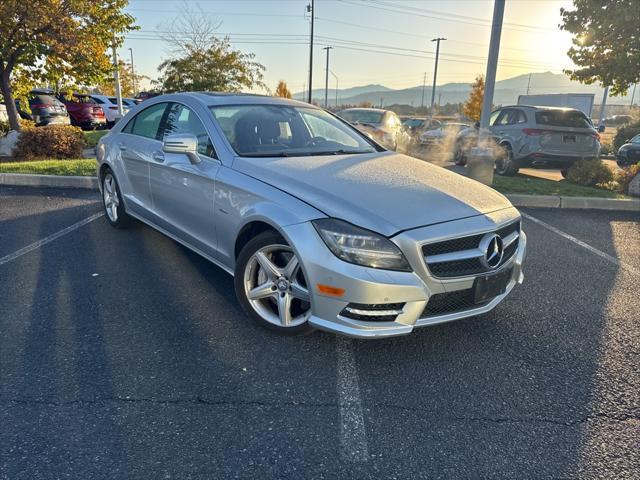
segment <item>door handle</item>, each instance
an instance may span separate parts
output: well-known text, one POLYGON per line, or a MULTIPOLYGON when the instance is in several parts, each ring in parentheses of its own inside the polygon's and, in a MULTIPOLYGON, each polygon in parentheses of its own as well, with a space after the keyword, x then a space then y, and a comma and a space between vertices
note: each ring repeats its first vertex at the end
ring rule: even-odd
POLYGON ((122 151, 126 151, 127 149, 127 147, 123 144, 119 144, 119 149, 122 151))
POLYGON ((164 162, 165 158, 163 153, 161 152, 154 152, 152 155, 153 160, 157 162, 164 162))

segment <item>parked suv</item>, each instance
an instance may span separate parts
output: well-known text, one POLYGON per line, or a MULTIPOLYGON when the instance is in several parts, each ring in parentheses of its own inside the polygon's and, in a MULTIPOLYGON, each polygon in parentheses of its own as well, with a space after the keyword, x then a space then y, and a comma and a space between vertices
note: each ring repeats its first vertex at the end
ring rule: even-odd
POLYGON ((16 105, 22 118, 29 119, 35 122, 36 126, 41 126, 53 124, 70 124, 70 119, 64 104, 54 96, 52 92, 47 90, 34 90, 29 93, 28 99, 29 105, 29 109, 25 109, 23 105, 17 100, 16 105))
POLYGON ((340 117, 347 121, 379 143, 392 150, 396 150, 399 142, 403 134, 402 124, 399 118, 394 112, 382 109, 368 108, 350 108, 337 113, 340 117))
POLYGON ((101 106, 96 103, 89 95, 74 94, 70 96, 59 96, 58 98, 66 107, 71 119, 71 124, 86 129, 106 128, 106 119, 105 114, 101 106))
POLYGON ((129 109, 125 103, 123 103, 123 115, 120 114, 118 110, 117 101, 111 101, 109 97, 105 95, 95 94, 88 95, 98 104, 102 107, 106 117, 107 127, 110 128, 119 120, 125 115, 126 115, 129 109))
POLYGON ((528 106, 507 106, 492 112, 490 119, 490 130, 498 138, 504 154, 496 160, 496 173, 503 175, 515 175, 519 168, 527 167, 553 168, 562 170, 563 175, 579 159, 597 159, 600 152, 600 137, 589 118, 578 109, 528 106))

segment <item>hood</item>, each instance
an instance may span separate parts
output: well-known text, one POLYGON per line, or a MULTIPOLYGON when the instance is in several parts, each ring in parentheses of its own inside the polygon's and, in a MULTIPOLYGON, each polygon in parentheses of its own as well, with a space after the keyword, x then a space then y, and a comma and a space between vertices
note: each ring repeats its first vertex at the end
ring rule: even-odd
POLYGON ((265 182, 298 198, 328 215, 390 237, 400 231, 488 213, 498 210, 511 207, 510 201, 496 191, 482 184, 424 161, 392 152, 355 155, 266 158, 235 158, 233 165, 234 169, 265 182))

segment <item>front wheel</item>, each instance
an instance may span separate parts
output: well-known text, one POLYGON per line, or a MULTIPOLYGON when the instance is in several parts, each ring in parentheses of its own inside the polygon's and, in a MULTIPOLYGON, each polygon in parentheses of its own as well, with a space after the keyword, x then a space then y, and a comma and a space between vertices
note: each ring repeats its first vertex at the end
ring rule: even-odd
POLYGON ((260 325, 264 327, 282 334, 289 335, 308 333, 313 330, 308 321, 311 315, 311 298, 308 284, 298 258, 293 250, 280 235, 272 231, 258 235, 246 244, 239 254, 235 269, 234 283, 237 298, 245 313, 260 325))

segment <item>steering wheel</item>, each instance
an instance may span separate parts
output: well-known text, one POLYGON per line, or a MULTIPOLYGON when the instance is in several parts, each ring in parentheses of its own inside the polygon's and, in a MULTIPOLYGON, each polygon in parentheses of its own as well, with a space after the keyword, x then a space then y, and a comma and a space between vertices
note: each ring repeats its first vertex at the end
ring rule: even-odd
POLYGON ((318 136, 314 137, 312 137, 307 143, 306 141, 305 147, 310 147, 308 146, 314 147, 321 143, 327 143, 328 141, 326 138, 318 136))

